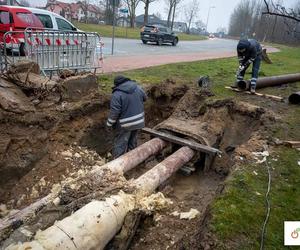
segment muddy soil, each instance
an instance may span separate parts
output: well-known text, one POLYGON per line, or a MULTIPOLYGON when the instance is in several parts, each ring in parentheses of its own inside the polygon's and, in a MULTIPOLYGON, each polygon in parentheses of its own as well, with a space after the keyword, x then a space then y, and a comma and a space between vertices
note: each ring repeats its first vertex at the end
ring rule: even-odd
MULTIPOLYGON (((190 176, 186 176, 179 172, 159 188, 173 203, 166 208, 143 216, 135 232, 129 249, 200 249, 210 247, 210 242, 199 243, 199 236, 210 204, 223 187, 224 180, 233 168, 237 162, 251 160, 251 152, 262 150, 265 144, 264 131, 273 116, 262 108, 232 100, 213 100, 209 93, 203 93, 197 89, 177 85, 170 80, 162 84, 148 87, 147 91, 149 98, 145 108, 147 126, 169 131, 182 137, 186 137, 205 144, 221 149, 223 153, 222 158, 216 158, 208 172, 203 171, 205 159, 203 154, 199 154, 189 166, 195 169, 194 173, 190 176), (181 219, 172 212, 187 212, 191 209, 195 209, 200 213, 192 220, 181 219)), ((12 209, 19 209, 39 199, 49 193, 56 184, 62 185, 66 180, 83 176, 97 166, 101 166, 112 157, 108 153, 111 149, 113 135, 105 133, 105 122, 108 112, 110 95, 100 94, 96 91, 78 100, 60 101, 46 107, 42 105, 34 106, 35 111, 26 111, 17 114, 6 109, 0 109, 1 138, 5 138, 5 146, 1 146, 0 184, 0 202, 6 205, 7 211, 5 215, 12 209)), ((153 157, 140 166, 125 175, 127 180, 138 177, 162 160, 166 156, 173 152, 178 146, 168 148, 157 157, 153 157)), ((93 190, 89 185, 83 193, 69 192, 64 198, 66 204, 102 188, 93 190)), ((91 200, 87 198, 63 211, 62 216, 76 210, 91 200)), ((109 179, 105 183, 115 184, 118 190, 126 184, 119 178, 109 179)), ((139 143, 150 139, 149 135, 140 134, 139 143)))
MULTIPOLYGON (((94 92, 77 100, 63 100, 46 107, 42 105, 47 99, 35 106, 30 102, 30 98, 21 93, 17 93, 24 99, 20 100, 27 103, 34 108, 35 112, 27 111, 16 114, 13 108, 7 110, 0 109, 0 136, 2 143, 0 155, 1 160, 0 167, 0 202, 6 205, 8 209, 19 209, 46 195, 55 183, 60 183, 69 177, 74 178, 84 172, 88 171, 95 165, 102 165, 110 156, 113 134, 108 134, 105 130, 105 124, 109 108, 110 94, 99 94, 96 89, 94 92)), ((158 123, 170 115, 174 105, 184 94, 187 88, 186 86, 178 86, 171 83, 147 88, 149 99, 146 105, 146 121, 150 126, 158 123)), ((145 139, 141 134, 140 141, 145 139)))

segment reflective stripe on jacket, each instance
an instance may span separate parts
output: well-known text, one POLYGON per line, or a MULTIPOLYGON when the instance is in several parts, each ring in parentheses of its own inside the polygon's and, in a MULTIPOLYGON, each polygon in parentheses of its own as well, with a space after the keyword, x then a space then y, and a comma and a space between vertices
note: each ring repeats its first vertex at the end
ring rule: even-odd
POLYGON ((124 129, 131 130, 141 129, 145 126, 144 115, 144 105, 143 103, 146 99, 146 95, 142 88, 135 83, 137 82, 131 81, 127 81, 122 83, 114 88, 110 105, 110 113, 107 122, 107 126, 112 126, 117 125, 124 129))

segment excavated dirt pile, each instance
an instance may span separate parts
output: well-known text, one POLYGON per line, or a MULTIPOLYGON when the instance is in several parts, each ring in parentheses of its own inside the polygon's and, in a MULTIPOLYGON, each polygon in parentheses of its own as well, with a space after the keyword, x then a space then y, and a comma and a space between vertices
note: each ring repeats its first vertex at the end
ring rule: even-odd
MULTIPOLYGON (((74 75, 64 72, 58 81, 50 81, 50 88, 45 79, 37 75, 36 65, 31 66, 25 63, 28 69, 20 71, 17 66, 0 79, 0 176, 0 219, 15 214, 17 210, 25 207, 51 193, 60 193, 53 202, 35 213, 33 217, 1 232, 2 247, 14 242, 31 240, 36 231, 44 229, 82 207, 93 199, 101 199, 120 190, 131 192, 130 180, 150 169, 163 158, 161 154, 123 176, 108 172, 101 173, 101 181, 88 174, 109 161, 113 135, 105 132, 104 128, 109 106, 110 95, 99 93, 96 79, 90 74, 74 75), (37 84, 43 79, 42 86, 37 84)), ((147 126, 161 130, 220 149, 223 157, 216 157, 208 172, 203 173, 204 155, 200 154, 189 166, 195 170, 191 177, 178 173, 161 186, 160 191, 169 199, 166 205, 160 207, 156 201, 146 209, 141 208, 128 216, 120 234, 108 245, 107 249, 197 249, 206 247, 199 245, 199 236, 209 205, 217 194, 222 191, 224 178, 237 163, 252 160, 252 152, 263 150, 266 143, 264 132, 274 117, 262 108, 230 99, 217 100, 208 93, 193 87, 179 86, 170 81, 147 88, 148 99, 145 108, 147 126)), ((174 145, 163 152, 165 156, 176 150, 178 146, 174 145)), ((148 135, 141 134, 139 138, 140 143, 150 139, 148 135)))

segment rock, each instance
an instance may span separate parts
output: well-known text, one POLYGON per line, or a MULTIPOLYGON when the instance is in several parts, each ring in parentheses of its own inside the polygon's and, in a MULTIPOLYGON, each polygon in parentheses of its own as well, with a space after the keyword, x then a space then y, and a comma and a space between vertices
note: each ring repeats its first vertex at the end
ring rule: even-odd
POLYGON ((81 158, 81 155, 79 153, 75 153, 74 156, 77 158, 81 158))
POLYGON ((53 204, 57 206, 60 204, 60 199, 61 198, 57 197, 53 200, 53 204))
POLYGON ((73 156, 72 152, 71 152, 69 150, 61 152, 61 155, 65 157, 72 157, 73 156))
POLYGON ((24 93, 16 86, 12 83, 2 78, 0 78, 0 108, 1 108, 7 111, 15 113, 22 114, 26 112, 31 112, 35 111, 35 110, 34 106, 30 103, 30 101, 24 93))

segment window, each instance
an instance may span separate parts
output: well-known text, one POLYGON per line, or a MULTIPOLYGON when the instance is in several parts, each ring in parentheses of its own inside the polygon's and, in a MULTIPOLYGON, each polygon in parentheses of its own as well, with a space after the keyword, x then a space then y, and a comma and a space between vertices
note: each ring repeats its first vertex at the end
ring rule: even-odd
POLYGON ((59 18, 56 18, 57 25, 59 30, 75 30, 75 28, 70 24, 64 20, 59 18))
POLYGON ((41 25, 40 21, 39 20, 34 14, 30 13, 19 12, 15 15, 17 15, 18 19, 22 21, 25 25, 27 27, 40 27, 41 25))
POLYGON ((160 28, 158 29, 162 32, 167 32, 167 29, 165 28, 160 28))
POLYGON ((42 23, 45 28, 53 28, 53 24, 50 16, 49 15, 41 14, 35 14, 39 19, 42 23))
POLYGON ((0 11, 0 24, 10 24, 10 16, 9 12, 5 11, 0 11))

